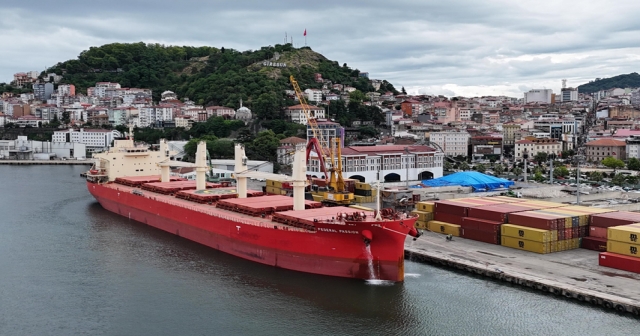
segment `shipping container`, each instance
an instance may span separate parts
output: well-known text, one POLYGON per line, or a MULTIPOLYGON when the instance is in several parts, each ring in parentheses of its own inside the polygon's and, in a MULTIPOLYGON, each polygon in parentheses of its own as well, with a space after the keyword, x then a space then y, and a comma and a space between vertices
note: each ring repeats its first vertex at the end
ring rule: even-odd
POLYGON ((415 226, 416 228, 425 230, 428 229, 428 222, 425 221, 421 221, 419 220, 415 222, 415 226))
POLYGON ((609 227, 607 230, 607 239, 610 241, 616 241, 628 243, 633 244, 640 244, 638 237, 640 236, 640 226, 627 225, 623 226, 609 227))
POLYGON ((464 217, 467 216, 467 210, 470 205, 458 202, 455 202, 451 200, 445 200, 443 201, 438 201, 434 202, 434 209, 436 213, 446 213, 464 217))
POLYGON ((476 218, 468 217, 463 217, 461 227, 484 232, 495 233, 499 233, 500 231, 501 222, 491 221, 476 218))
POLYGON ((591 216, 591 226, 609 228, 607 227, 625 225, 640 222, 640 213, 628 212, 613 212, 600 214, 596 214, 591 216))
POLYGON ((502 224, 501 227, 501 235, 504 237, 511 237, 544 243, 558 240, 558 236, 556 231, 544 230, 521 226, 510 224, 502 224))
POLYGON ((370 184, 361 182, 355 182, 355 189, 358 190, 372 190, 372 186, 370 184))
POLYGON ((607 252, 611 252, 615 253, 622 254, 634 257, 640 257, 640 245, 634 244, 625 243, 616 241, 608 240, 607 243, 607 252))
POLYGON ((471 229, 469 228, 461 227, 460 232, 462 238, 474 240, 492 244, 500 245, 501 242, 500 237, 501 237, 499 232, 489 232, 471 229))
POLYGON ((494 200, 495 201, 499 201, 503 203, 517 203, 524 202, 527 200, 520 198, 511 197, 505 196, 489 196, 491 197, 486 197, 486 199, 494 200))
POLYGON ((420 211, 431 212, 435 212, 434 203, 432 202, 428 202, 422 201, 424 202, 418 202, 416 205, 416 209, 420 211))
POLYGON ((606 228, 590 226, 589 229, 589 236, 591 237, 598 238, 602 238, 606 239, 607 237, 607 232, 608 228, 606 228))
POLYGON ((505 223, 507 222, 509 213, 526 211, 531 210, 529 207, 520 205, 520 203, 516 203, 514 204, 502 204, 479 207, 469 208, 467 216, 471 217, 494 221, 505 223))
POLYGON ((428 230, 434 232, 450 235, 458 237, 460 236, 460 225, 433 220, 428 222, 428 230))
POLYGON ((582 239, 581 244, 581 248, 591 250, 602 252, 606 252, 607 250, 607 238, 586 237, 582 239))
POLYGON ((411 212, 412 215, 417 216, 418 216, 418 220, 426 222, 430 221, 434 219, 434 214, 431 212, 426 212, 415 210, 411 212))
POLYGON ((434 217, 435 220, 454 224, 458 225, 462 225, 463 219, 464 217, 456 215, 448 214, 450 213, 435 212, 434 217))
POLYGON ((528 211, 524 212, 510 213, 508 216, 508 223, 513 224, 545 230, 557 230, 560 224, 561 227, 564 228, 565 219, 561 216, 533 211, 528 211))
POLYGON ((511 237, 503 236, 501 238, 501 245, 504 246, 521 250, 542 254, 552 253, 552 252, 556 251, 555 244, 553 247, 551 243, 544 243, 511 237))
POLYGON ((599 265, 602 266, 617 269, 636 273, 640 273, 640 258, 636 258, 609 252, 603 252, 599 254, 599 265))

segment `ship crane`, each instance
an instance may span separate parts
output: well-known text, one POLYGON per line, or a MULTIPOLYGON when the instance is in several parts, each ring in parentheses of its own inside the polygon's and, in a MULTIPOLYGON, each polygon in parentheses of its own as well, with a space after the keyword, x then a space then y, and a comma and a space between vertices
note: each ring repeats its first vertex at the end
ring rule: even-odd
POLYGON ((354 195, 345 189, 345 184, 342 172, 342 159, 340 138, 335 137, 331 143, 326 137, 324 133, 318 126, 316 117, 312 113, 306 100, 295 78, 291 75, 290 80, 301 106, 307 121, 307 123, 312 132, 314 137, 308 140, 307 151, 307 160, 308 162, 311 150, 315 150, 318 156, 320 167, 328 183, 329 189, 324 195, 324 199, 323 203, 330 205, 352 205, 355 199, 354 195), (329 172, 327 175, 327 163, 329 167, 329 172))

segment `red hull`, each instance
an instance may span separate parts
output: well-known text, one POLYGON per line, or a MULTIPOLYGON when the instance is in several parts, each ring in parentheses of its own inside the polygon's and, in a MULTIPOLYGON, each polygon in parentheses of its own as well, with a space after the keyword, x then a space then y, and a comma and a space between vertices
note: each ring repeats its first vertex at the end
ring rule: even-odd
POLYGON ((88 182, 87 185, 90 192, 105 209, 151 226, 238 257, 268 265, 298 271, 331 276, 365 279, 377 278, 381 280, 400 281, 404 280, 404 242, 407 234, 415 222, 414 218, 395 221, 373 222, 375 221, 349 222, 344 224, 316 223, 318 230, 314 232, 285 226, 263 218, 253 217, 215 208, 213 206, 182 201, 169 196, 146 192, 144 195, 131 194, 133 188, 112 184, 103 185, 88 182), (372 259, 368 257, 361 233, 367 229, 373 236, 370 245, 372 259), (371 259, 375 275, 372 277, 369 265, 371 259))

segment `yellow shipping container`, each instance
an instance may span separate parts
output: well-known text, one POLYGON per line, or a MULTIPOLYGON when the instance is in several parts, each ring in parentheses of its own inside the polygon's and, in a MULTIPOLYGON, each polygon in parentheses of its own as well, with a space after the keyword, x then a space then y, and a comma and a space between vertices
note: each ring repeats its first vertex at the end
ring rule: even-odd
POLYGON ((318 202, 322 202, 323 198, 321 195, 312 195, 314 201, 318 202))
POLYGON ((412 215, 418 216, 418 220, 427 222, 431 220, 433 220, 433 216, 434 216, 432 212, 426 212, 414 210, 414 211, 411 212, 412 215))
POLYGON ((355 202, 361 204, 361 203, 365 203, 365 197, 363 196, 356 195, 354 196, 355 198, 355 202))
POLYGON ((504 246, 521 250, 542 254, 552 253, 556 249, 551 245, 555 243, 545 243, 534 241, 505 236, 502 236, 501 239, 502 246, 504 246))
POLYGON ((640 227, 633 224, 627 225, 619 226, 609 227, 607 231, 607 239, 610 241, 615 241, 633 244, 640 244, 640 240, 638 239, 640 235, 640 227))
POLYGON ((460 235, 460 225, 452 224, 444 222, 438 221, 433 221, 433 220, 428 222, 428 230, 435 232, 454 236, 459 237, 460 235))
POLYGON ((415 227, 419 229, 424 229, 424 230, 428 229, 428 222, 424 221, 421 221, 419 220, 415 222, 415 227))
POLYGON ((416 203, 416 208, 418 211, 433 212, 434 212, 435 208, 434 207, 434 203, 432 202, 420 202, 416 203))
POLYGON ((625 243, 611 240, 607 240, 607 252, 609 252, 621 254, 634 257, 640 257, 640 245, 634 244, 625 243))
POLYGON ((355 184, 355 188, 361 190, 372 190, 372 189, 371 185, 367 183, 357 182, 355 184))
POLYGON ((545 243, 557 240, 557 231, 545 230, 531 228, 517 225, 509 224, 503 224, 501 227, 501 235, 504 236, 517 238, 539 242, 545 243))
POLYGON ((271 194, 282 195, 286 195, 286 190, 283 190, 279 188, 270 186, 267 186, 266 189, 267 193, 271 194))
POLYGON ((570 247, 571 249, 575 249, 580 248, 580 238, 574 238, 570 240, 570 247))

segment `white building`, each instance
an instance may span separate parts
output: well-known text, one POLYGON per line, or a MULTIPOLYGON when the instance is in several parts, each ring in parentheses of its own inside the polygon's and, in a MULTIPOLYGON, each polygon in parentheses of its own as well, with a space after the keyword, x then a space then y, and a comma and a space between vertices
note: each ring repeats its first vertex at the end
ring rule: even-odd
POLYGON ((457 155, 467 156, 470 134, 467 132, 431 132, 429 135, 430 141, 440 146, 444 152, 448 156, 459 156, 457 155))
POLYGON ((321 90, 313 89, 307 89, 304 91, 307 96, 307 100, 311 102, 318 102, 322 101, 322 92, 321 90))
POLYGON ((75 86, 72 84, 62 84, 58 86, 57 92, 59 96, 65 96, 63 95, 70 96, 74 96, 75 94, 75 86))
POLYGON ((551 89, 535 89, 529 91, 524 94, 525 103, 540 103, 551 104, 552 100, 552 93, 553 93, 551 89))
POLYGON ((120 89, 121 87, 119 83, 103 82, 98 82, 94 88, 92 88, 92 94, 98 97, 103 98, 107 95, 107 91, 111 91, 116 89, 120 89))
POLYGON ((35 160, 63 159, 85 159, 86 153, 86 148, 85 144, 64 142, 45 142, 32 140, 28 140, 26 136, 18 136, 17 140, 0 140, 0 158, 11 158, 20 159, 35 160))
MULTIPOLYGON (((441 177, 443 173, 443 161, 444 155, 435 149, 427 146, 382 145, 384 146, 357 146, 345 147, 342 152, 343 177, 356 179, 366 182, 378 181, 378 173, 380 173, 380 179, 387 182, 393 182, 410 180, 411 181, 421 180, 441 177)), ((309 164, 307 168, 307 174, 316 177, 324 178, 324 174, 321 170, 317 153, 313 150, 310 155, 309 164)))
POLYGON ((527 151, 528 155, 528 159, 531 160, 535 157, 537 153, 542 152, 549 154, 555 154, 559 157, 563 149, 562 146, 562 142, 560 142, 555 139, 543 139, 529 140, 525 139, 516 142, 515 147, 515 158, 522 158, 525 150, 527 151))
MULTIPOLYGON (((308 122, 307 118, 304 112, 304 105, 294 105, 296 106, 291 106, 286 109, 285 114, 292 122, 301 124, 306 125, 308 122)), ((325 117, 325 113, 324 108, 319 107, 311 105, 306 106, 309 111, 311 118, 324 119, 325 117)))
POLYGON ((564 102, 577 102, 578 100, 578 89, 576 88, 562 88, 561 91, 561 101, 564 102))
POLYGON ((120 137, 120 133, 116 130, 92 129, 81 129, 77 130, 72 129, 57 131, 53 133, 52 142, 67 142, 84 144, 89 151, 98 151, 109 148, 113 140, 120 137))

